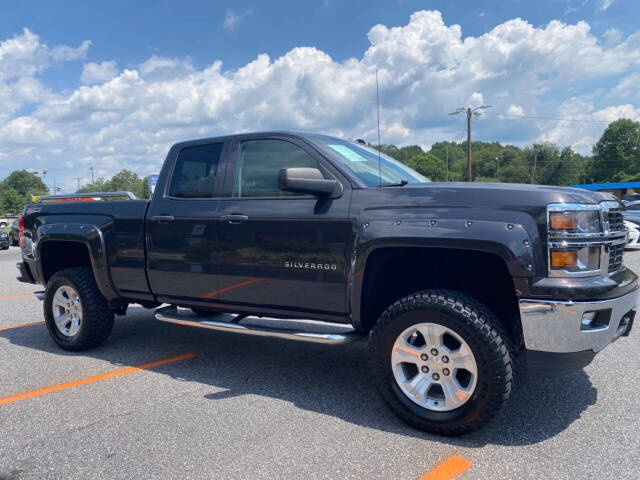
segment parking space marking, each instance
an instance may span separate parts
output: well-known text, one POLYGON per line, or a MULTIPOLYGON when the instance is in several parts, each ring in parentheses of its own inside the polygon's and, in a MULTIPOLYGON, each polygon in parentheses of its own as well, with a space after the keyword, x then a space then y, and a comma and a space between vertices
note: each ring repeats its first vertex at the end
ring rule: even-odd
POLYGON ((18 294, 1 297, 0 296, 0 300, 6 300, 24 297, 31 296, 35 295, 34 294, 34 292, 30 292, 28 293, 18 294))
POLYGON ((42 325, 46 322, 42 321, 38 321, 40 322, 35 322, 22 324, 0 327, 0 331, 2 331, 21 328, 32 326, 42 325))
POLYGON ((112 378, 119 376, 144 370, 159 366, 184 360, 191 359, 196 357, 196 353, 188 353, 137 366, 133 366, 107 373, 70 382, 60 384, 0 399, 0 405, 8 404, 42 395, 67 389, 112 378))
POLYGON ((420 480, 451 480, 466 470, 471 466, 471 462, 459 456, 451 456, 432 470, 420 478, 420 480))

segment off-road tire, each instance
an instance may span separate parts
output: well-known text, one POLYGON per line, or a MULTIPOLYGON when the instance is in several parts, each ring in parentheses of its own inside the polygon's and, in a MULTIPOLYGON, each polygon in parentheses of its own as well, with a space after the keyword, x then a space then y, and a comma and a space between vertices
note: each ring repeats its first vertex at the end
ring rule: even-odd
POLYGON ((452 436, 468 433, 477 429, 492 419, 505 404, 511 394, 513 378, 512 354, 509 345, 508 335, 492 312, 479 302, 469 296, 450 290, 426 290, 405 296, 388 307, 379 318, 369 335, 369 358, 377 388, 386 403, 397 416, 414 428, 437 435, 452 436), (436 411, 427 409, 413 402, 403 393, 394 377, 391 365, 391 351, 398 336, 408 327, 423 322, 429 322, 441 324, 454 331, 464 339, 473 352, 478 367, 478 377, 474 393, 468 401, 456 409, 448 411, 436 411))
POLYGON ((90 349, 103 343, 109 336, 112 330, 114 322, 114 312, 109 309, 107 302, 100 292, 94 278, 90 268, 80 267, 61 270, 52 276, 48 282, 43 303, 44 309, 45 323, 49 333, 55 343, 65 350, 72 351, 80 351, 90 349), (57 328, 54 319, 52 306, 54 293, 63 285, 68 285, 75 289, 79 296, 82 304, 82 320, 78 332, 72 337, 65 336, 57 328))

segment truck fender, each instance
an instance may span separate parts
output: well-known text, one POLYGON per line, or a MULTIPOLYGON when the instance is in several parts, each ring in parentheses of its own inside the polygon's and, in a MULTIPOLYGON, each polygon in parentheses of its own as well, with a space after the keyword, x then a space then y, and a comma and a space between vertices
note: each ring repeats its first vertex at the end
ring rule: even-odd
POLYGON ((534 255, 534 250, 543 248, 534 222, 526 228, 524 224, 490 220, 482 220, 444 219, 404 218, 390 219, 386 218, 362 223, 357 230, 349 272, 349 298, 352 321, 357 324, 360 320, 360 304, 363 291, 364 275, 368 259, 372 252, 380 248, 399 247, 441 248, 480 251, 497 255, 503 260, 512 277, 532 277, 539 271, 545 268, 540 255, 534 255))
POLYGON ((37 232, 38 241, 36 248, 37 267, 42 278, 44 278, 41 250, 43 245, 49 241, 56 241, 73 242, 83 244, 88 250, 94 277, 101 294, 109 301, 119 298, 119 294, 115 288, 110 276, 103 233, 98 227, 89 224, 67 223, 50 223, 38 227, 37 232))

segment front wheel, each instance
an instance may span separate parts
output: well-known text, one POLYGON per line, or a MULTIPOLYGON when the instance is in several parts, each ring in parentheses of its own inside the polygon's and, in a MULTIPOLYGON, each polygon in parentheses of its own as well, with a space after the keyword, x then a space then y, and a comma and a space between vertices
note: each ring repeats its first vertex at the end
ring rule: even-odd
POLYGON ((45 323, 51 337, 61 348, 71 351, 78 351, 92 348, 104 342, 112 331, 114 320, 114 313, 109 309, 106 299, 101 295, 90 268, 70 268, 59 271, 51 277, 47 285, 44 302, 45 323))
POLYGON ((406 296, 387 308, 377 322, 370 335, 370 359, 378 389, 386 403, 400 418, 410 425, 426 432, 443 435, 459 435, 475 430, 494 417, 510 396, 513 376, 511 354, 507 345, 508 340, 497 319, 487 308, 469 296, 454 291, 428 290, 406 296))

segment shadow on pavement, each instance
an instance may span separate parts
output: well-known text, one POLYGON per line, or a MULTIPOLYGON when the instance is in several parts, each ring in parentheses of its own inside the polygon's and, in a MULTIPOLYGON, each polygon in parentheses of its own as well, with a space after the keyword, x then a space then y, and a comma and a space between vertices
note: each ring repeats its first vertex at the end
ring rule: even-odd
POLYGON ((588 407, 596 402, 597 392, 584 371, 558 379, 521 377, 508 405, 489 425, 477 432, 459 438, 443 438, 422 433, 406 426, 386 408, 374 387, 367 363, 367 347, 365 342, 341 346, 327 346, 301 342, 245 336, 161 323, 154 320, 152 312, 133 306, 126 318, 118 317, 112 337, 102 346, 89 352, 71 353, 62 351, 49 339, 44 326, 2 331, 0 335, 11 343, 57 356, 85 356, 106 361, 118 366, 138 365, 180 353, 194 352, 198 355, 196 359, 153 369, 177 379, 213 387, 204 397, 213 402, 249 394, 274 398, 289 402, 302 409, 336 417, 354 424, 398 434, 472 448, 478 448, 488 444, 516 446, 534 444, 554 436, 569 427, 588 407))

